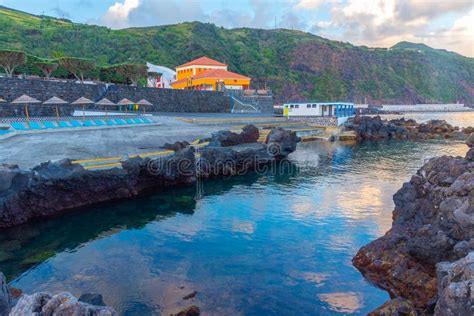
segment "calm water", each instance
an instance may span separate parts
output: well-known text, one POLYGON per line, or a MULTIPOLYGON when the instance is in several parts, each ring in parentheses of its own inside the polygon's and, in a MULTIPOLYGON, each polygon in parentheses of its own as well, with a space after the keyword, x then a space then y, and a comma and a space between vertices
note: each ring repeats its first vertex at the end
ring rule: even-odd
POLYGON ((361 246, 382 235, 391 226, 392 196, 428 158, 444 154, 464 155, 468 148, 462 142, 429 141, 415 142, 366 143, 361 145, 329 143, 301 143, 297 152, 291 155, 291 160, 299 169, 299 173, 269 172, 262 175, 251 174, 226 180, 204 183, 204 197, 195 202, 195 188, 176 190, 140 199, 105 206, 0 232, 0 269, 12 280, 11 285, 27 292, 44 290, 53 292, 67 290, 77 295, 86 292, 101 292, 106 302, 123 315, 169 314, 179 308, 197 304, 205 314, 218 315, 365 314, 388 299, 388 295, 367 282, 351 264, 351 259, 361 246), (187 302, 181 298, 195 290, 199 294, 187 302))

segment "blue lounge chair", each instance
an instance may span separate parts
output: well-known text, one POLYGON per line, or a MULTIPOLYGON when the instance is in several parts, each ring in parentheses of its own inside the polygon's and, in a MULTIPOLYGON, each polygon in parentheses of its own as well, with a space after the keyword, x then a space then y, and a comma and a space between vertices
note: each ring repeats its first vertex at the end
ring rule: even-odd
POLYGON ((30 128, 34 130, 39 130, 44 129, 46 128, 42 126, 38 123, 40 122, 30 122, 30 128))
POLYGON ((74 128, 81 127, 83 126, 81 123, 75 120, 71 120, 70 122, 71 124, 74 128))
POLYGON ((61 121, 59 122, 58 123, 58 124, 60 128, 71 128, 72 126, 68 124, 69 123, 65 121, 61 121))
POLYGON ((84 123, 84 126, 88 127, 92 127, 97 125, 94 125, 92 121, 88 120, 86 120, 82 123, 84 123))
POLYGON ((105 120, 106 124, 109 126, 117 125, 110 119, 106 119, 108 120, 105 120))
POLYGON ((98 126, 104 126, 105 125, 103 121, 101 120, 94 120, 95 124, 98 126))
POLYGON ((122 125, 126 124, 123 120, 119 119, 114 119, 115 124, 118 125, 122 125))
POLYGON ((55 129, 59 128, 58 126, 54 125, 55 124, 51 121, 45 121, 44 123, 43 121, 43 126, 44 124, 45 128, 50 129, 55 129))
POLYGON ((143 124, 143 122, 137 118, 132 118, 132 122, 133 121, 137 124, 143 124))
POLYGON ((21 130, 19 131, 27 130, 30 128, 26 128, 21 122, 12 122, 11 125, 15 130, 21 130))
POLYGON ((150 124, 154 123, 155 122, 148 118, 142 118, 142 119, 145 123, 150 124))
POLYGON ((126 119, 124 120, 128 123, 126 124, 137 124, 133 121, 131 120, 133 119, 126 119))
POLYGON ((7 130, 0 130, 0 136, 2 136, 12 132, 13 131, 7 130))

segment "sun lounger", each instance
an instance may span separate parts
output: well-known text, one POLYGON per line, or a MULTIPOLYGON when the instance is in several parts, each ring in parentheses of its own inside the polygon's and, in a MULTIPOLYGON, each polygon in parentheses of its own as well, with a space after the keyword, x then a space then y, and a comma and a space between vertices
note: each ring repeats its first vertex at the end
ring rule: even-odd
POLYGON ((105 120, 106 124, 109 126, 117 125, 110 119, 106 119, 108 120, 105 120))
POLYGON ((75 120, 71 120, 70 122, 71 124, 74 128, 81 127, 83 126, 81 123, 75 120))
POLYGON ((97 125, 94 125, 92 121, 88 120, 87 120, 83 122, 84 124, 84 126, 88 127, 92 127, 97 125))
POLYGON ((55 129, 59 128, 58 126, 54 125, 55 124, 51 121, 45 121, 44 123, 43 121, 43 126, 44 124, 45 128, 50 129, 55 129))
POLYGON ((67 123, 69 122, 63 121, 59 121, 58 124, 60 128, 71 128, 72 126, 67 123))
POLYGON ((127 124, 121 119, 116 119, 114 120, 116 124, 117 125, 122 125, 127 124))
POLYGON ((2 136, 12 132, 13 131, 7 130, 0 130, 0 136, 2 136))
POLYGON ((94 120, 95 124, 98 126, 104 126, 105 125, 103 121, 101 120, 94 120))
POLYGON ((39 130, 44 129, 46 128, 42 126, 38 123, 40 122, 30 122, 30 128, 34 130, 39 130))
POLYGON ((26 128, 21 122, 12 122, 11 125, 15 130, 21 130, 19 131, 27 130, 30 128, 26 128))
POLYGON ((133 120, 128 118, 124 120, 128 123, 126 124, 137 124, 133 121, 131 121, 133 120))

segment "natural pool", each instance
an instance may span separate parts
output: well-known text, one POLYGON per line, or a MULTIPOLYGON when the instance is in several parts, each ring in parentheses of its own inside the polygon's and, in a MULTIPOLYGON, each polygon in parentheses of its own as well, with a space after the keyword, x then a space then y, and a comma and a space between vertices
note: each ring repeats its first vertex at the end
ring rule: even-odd
POLYGON ((195 303, 205 315, 292 315, 366 314, 389 298, 387 294, 367 282, 351 264, 351 259, 361 246, 382 235, 391 226, 392 196, 428 158, 444 154, 464 155, 467 149, 463 142, 451 141, 368 143, 360 145, 315 142, 302 144, 289 158, 299 169, 298 173, 268 172, 203 183, 203 198, 195 200, 196 191, 194 187, 166 192, 131 201, 116 203, 6 230, 0 231, 0 268, 11 281, 11 285, 28 293, 42 290, 54 292, 66 290, 78 295, 85 292, 102 292, 105 301, 123 315, 167 314, 195 303), (181 298, 194 291, 198 292, 196 297, 186 301, 181 298))

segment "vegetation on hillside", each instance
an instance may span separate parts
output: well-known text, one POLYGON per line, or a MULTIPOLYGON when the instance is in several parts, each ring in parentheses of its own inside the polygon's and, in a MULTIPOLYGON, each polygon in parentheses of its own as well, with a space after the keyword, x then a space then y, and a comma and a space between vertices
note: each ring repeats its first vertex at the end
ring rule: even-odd
MULTIPOLYGON (((226 29, 207 23, 196 22, 165 26, 112 30, 105 27, 72 23, 67 20, 36 16, 0 7, 0 49, 20 50, 42 58, 57 58, 63 56, 74 56, 93 59, 98 67, 93 75, 124 80, 123 76, 110 74, 108 66, 121 63, 142 64, 147 61, 172 68, 187 61, 204 55, 228 63, 231 70, 253 77, 253 88, 269 88, 273 90, 277 101, 312 99, 322 101, 349 100, 357 102, 392 102, 396 103, 435 102, 457 102, 474 103, 474 59, 443 50, 432 49, 426 45, 402 42, 389 49, 373 49, 325 39, 308 33, 283 29, 267 30, 244 28, 226 29)), ((28 62, 25 66, 16 68, 16 72, 26 71, 41 74, 38 68, 28 62)), ((59 67, 53 75, 59 75, 66 70, 59 67)))

